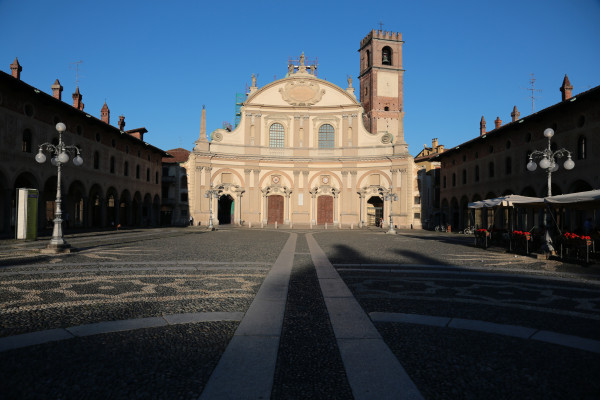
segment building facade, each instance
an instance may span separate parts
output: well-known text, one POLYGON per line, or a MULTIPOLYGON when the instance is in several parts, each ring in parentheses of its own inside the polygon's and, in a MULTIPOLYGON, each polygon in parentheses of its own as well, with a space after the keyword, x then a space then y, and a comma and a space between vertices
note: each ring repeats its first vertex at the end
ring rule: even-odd
POLYGON ((58 80, 51 86, 52 96, 20 80, 22 68, 16 58, 11 67, 11 75, 0 71, 0 157, 0 232, 4 235, 10 235, 14 232, 15 220, 15 193, 17 188, 31 188, 39 190, 38 212, 38 228, 42 229, 51 225, 54 218, 57 178, 57 168, 48 162, 39 165, 34 159, 39 147, 43 143, 58 144, 58 133, 55 128, 58 122, 64 123, 67 129, 63 136, 63 143, 80 147, 84 165, 77 167, 71 162, 63 165, 61 190, 64 227, 105 227, 113 225, 132 226, 158 225, 160 200, 162 157, 167 156, 165 152, 145 142, 142 137, 147 131, 143 128, 124 131, 124 116, 119 117, 119 127, 110 126, 110 111, 106 102, 100 111, 100 120, 84 111, 83 97, 78 86, 73 94, 73 106, 62 101, 62 86, 58 80))
POLYGON ((182 148, 178 148, 166 151, 172 157, 164 157, 162 160, 162 197, 160 223, 163 225, 185 226, 190 224, 190 218, 188 196, 187 170, 183 165, 188 159, 190 151, 182 148))
POLYGON ((441 162, 435 160, 438 154, 444 152, 444 145, 439 144, 437 138, 433 138, 431 147, 424 145, 424 149, 413 159, 416 165, 418 181, 418 187, 420 195, 420 202, 422 226, 426 229, 432 229, 441 224, 440 207, 440 192, 441 162))
MULTIPOLYGON (((495 128, 488 133, 484 117, 480 122, 480 136, 445 151, 432 159, 441 162, 441 203, 442 221, 460 229, 472 224, 485 227, 494 223, 479 211, 474 221, 469 219, 467 204, 471 202, 511 194, 545 198, 548 189, 546 173, 540 168, 533 172, 526 170, 532 151, 547 149, 548 139, 542 134, 546 128, 552 128, 555 133, 551 141, 551 147, 554 151, 563 148, 571 152, 575 167, 570 171, 563 168, 565 157, 558 160, 559 169, 551 175, 551 190, 553 195, 600 189, 600 160, 598 156, 600 149, 600 86, 572 97, 572 88, 566 75, 560 88, 562 96, 560 102, 526 117, 522 118, 515 106, 511 114, 512 119, 510 123, 503 125, 499 117, 495 120, 495 128)), ((570 218, 569 224, 582 226, 584 217, 581 213, 570 218)))
POLYGON ((239 125, 231 132, 221 129, 215 130, 207 141, 205 130, 205 110, 202 111, 200 135, 187 163, 190 210, 195 221, 207 224, 213 211, 213 224, 236 224, 253 225, 276 224, 331 225, 341 227, 356 227, 383 222, 386 227, 390 222, 399 227, 409 227, 416 222, 414 201, 416 182, 414 164, 404 140, 403 123, 403 98, 402 35, 397 33, 372 31, 361 42, 359 50, 360 60, 360 90, 362 103, 357 100, 350 77, 346 89, 316 77, 316 65, 306 61, 303 53, 297 61, 288 64, 287 76, 259 88, 254 77, 246 100, 241 107, 239 125), (209 190, 214 194, 208 199, 209 190))

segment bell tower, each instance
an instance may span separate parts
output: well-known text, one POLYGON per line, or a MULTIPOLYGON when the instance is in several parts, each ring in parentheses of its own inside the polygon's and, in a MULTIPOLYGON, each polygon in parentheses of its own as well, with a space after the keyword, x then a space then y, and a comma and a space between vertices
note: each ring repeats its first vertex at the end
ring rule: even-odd
POLYGON ((359 51, 360 55, 360 97, 364 112, 364 125, 371 133, 390 132, 393 136, 393 143, 398 146, 397 151, 403 152, 408 151, 404 138, 403 125, 403 85, 402 48, 403 42, 401 33, 397 33, 378 30, 372 30, 361 42, 359 51))

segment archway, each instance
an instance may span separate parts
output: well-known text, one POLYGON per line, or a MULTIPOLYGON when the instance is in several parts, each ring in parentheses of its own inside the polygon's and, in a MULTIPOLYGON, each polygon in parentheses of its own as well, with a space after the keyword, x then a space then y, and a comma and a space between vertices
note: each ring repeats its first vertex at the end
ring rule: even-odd
POLYGON ((142 206, 142 200, 140 192, 135 192, 132 203, 132 218, 133 216, 132 225, 135 226, 141 226, 142 206))
POLYGON ((119 198, 119 224, 122 226, 131 225, 131 196, 129 190, 124 190, 119 198))
POLYGON ((274 224, 276 221, 279 225, 283 223, 284 211, 284 200, 283 196, 279 195, 272 195, 268 197, 268 215, 267 224, 274 224))
POLYGON ((231 224, 232 218, 234 211, 234 201, 232 197, 228 194, 219 196, 218 205, 218 210, 217 217, 220 225, 227 224, 231 224))
POLYGON ((380 226, 383 215, 383 201, 380 197, 376 196, 371 196, 367 202, 367 226, 380 226))
POLYGON ((74 227, 83 227, 85 219, 84 209, 85 201, 85 194, 86 192, 83 183, 80 181, 74 181, 70 186, 67 196, 63 201, 65 214, 63 218, 65 221, 65 228, 74 227))
POLYGON ((324 223, 333 224, 333 200, 334 202, 333 196, 324 195, 317 198, 317 224, 326 224, 324 223))
POLYGON ((106 199, 107 197, 107 226, 113 227, 120 223, 119 219, 118 206, 119 202, 118 201, 118 194, 115 188, 112 187, 108 189, 106 199))

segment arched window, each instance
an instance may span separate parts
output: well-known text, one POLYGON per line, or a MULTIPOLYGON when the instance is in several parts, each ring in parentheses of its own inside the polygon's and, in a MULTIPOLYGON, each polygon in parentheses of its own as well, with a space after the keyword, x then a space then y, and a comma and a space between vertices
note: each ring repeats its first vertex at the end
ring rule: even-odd
POLYGON ((367 50, 366 52, 367 64, 367 68, 371 66, 371 55, 370 50, 367 50))
POLYGON ((99 169, 100 158, 99 153, 98 151, 95 151, 93 157, 93 168, 95 169, 99 169))
POLYGON ((392 65, 392 50, 389 46, 385 46, 382 50, 382 64, 385 65, 392 65))
POLYGON ((155 173, 155 183, 158 184, 159 182, 159 175, 158 171, 156 172, 155 173))
POLYGON ((585 136, 580 136, 578 140, 578 159, 581 160, 586 159, 586 140, 585 136))
POLYGON ((455 187, 456 185, 456 175, 454 172, 452 175, 452 186, 455 187))
POLYGON ((489 177, 492 178, 494 177, 494 162, 490 162, 489 165, 489 177))
POLYGON ((334 129, 332 125, 328 124, 324 124, 320 126, 318 134, 318 148, 334 148, 335 143, 334 136, 334 129))
POLYGON ((507 157, 505 160, 505 174, 507 175, 511 175, 512 173, 512 161, 510 157, 507 157))
POLYGON ((479 166, 475 166, 475 177, 474 175, 475 182, 479 182, 479 166))
POLYGON ((140 179, 140 168, 139 164, 137 165, 136 166, 136 179, 140 179))
POLYGON ((32 141, 32 135, 30 130, 26 128, 23 132, 22 137, 22 152, 24 152, 31 153, 32 141))
POLYGON ((447 185, 447 181, 446 176, 443 176, 443 188, 445 189, 447 185))
POLYGON ((149 182, 150 182, 150 170, 151 169, 147 168, 146 175, 146 181, 149 182))
POLYGON ((110 161, 110 173, 114 174, 115 172, 115 158, 111 156, 110 161))
POLYGON ((467 183, 467 173, 466 169, 463 169, 462 174, 462 183, 463 185, 467 183))
POLYGON ((180 187, 183 188, 187 188, 187 176, 185 175, 184 174, 181 178, 180 183, 180 187))
POLYGON ((284 148, 284 126, 278 123, 275 123, 270 126, 269 131, 269 146, 273 148, 284 148))
POLYGON ((129 174, 129 165, 127 161, 124 164, 124 176, 128 176, 129 174))

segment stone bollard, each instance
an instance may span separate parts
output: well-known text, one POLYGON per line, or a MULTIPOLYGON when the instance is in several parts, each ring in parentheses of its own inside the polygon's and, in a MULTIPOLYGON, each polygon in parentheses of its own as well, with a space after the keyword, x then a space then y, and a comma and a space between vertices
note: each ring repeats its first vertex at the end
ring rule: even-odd
POLYGON ((252 224, 250 221, 249 223, 249 227, 251 230, 252 226, 252 224))
POLYGON ((293 224, 294 223, 290 222, 290 229, 293 229, 293 224))
POLYGON ((261 222, 261 228, 264 228, 264 224, 265 223, 261 222))
POLYGON ((350 229, 353 230, 353 223, 351 223, 351 225, 350 229))
POLYGON ((325 230, 327 230, 327 226, 328 227, 326 222, 325 225, 325 230))
POLYGON ((279 222, 275 221, 275 229, 278 229, 278 223, 279 222))

